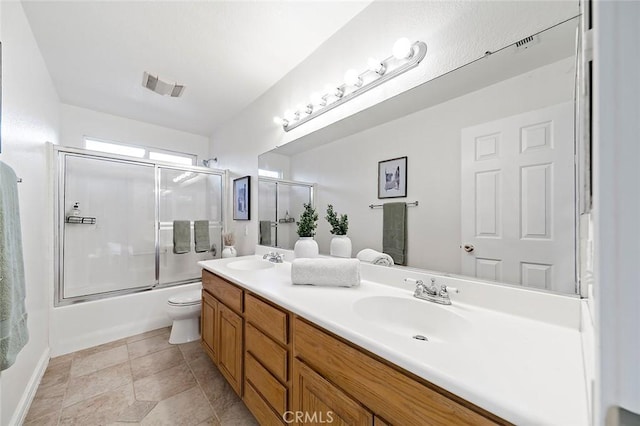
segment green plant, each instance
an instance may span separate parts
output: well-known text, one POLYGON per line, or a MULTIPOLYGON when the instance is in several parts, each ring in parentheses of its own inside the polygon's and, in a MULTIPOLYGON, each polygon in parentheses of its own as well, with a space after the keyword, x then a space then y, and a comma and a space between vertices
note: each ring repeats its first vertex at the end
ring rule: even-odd
POLYGON ((333 209, 333 207, 330 203, 327 208, 327 214, 325 218, 332 227, 330 233, 336 235, 346 235, 348 230, 348 217, 345 213, 339 216, 339 219, 337 213, 333 209))
POLYGON ((223 238, 223 242, 225 246, 233 246, 235 243, 235 237, 233 232, 227 232, 222 234, 223 238))
POLYGON ((300 237, 313 237, 315 234, 315 230, 317 226, 318 215, 314 208, 312 207, 310 203, 304 203, 304 210, 300 217, 300 219, 297 223, 298 228, 297 232, 300 237))

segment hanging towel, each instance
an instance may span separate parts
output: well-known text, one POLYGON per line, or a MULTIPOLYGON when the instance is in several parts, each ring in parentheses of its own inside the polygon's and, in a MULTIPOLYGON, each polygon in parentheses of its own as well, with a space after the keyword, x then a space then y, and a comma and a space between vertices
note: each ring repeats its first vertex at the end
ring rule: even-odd
POLYGON ((394 262, 392 258, 388 254, 384 253, 371 249, 367 248, 360 251, 356 256, 358 260, 370 263, 381 266, 393 266, 394 262))
POLYGON ((259 238, 260 236, 259 244, 267 246, 272 246, 271 237, 271 221, 264 220, 260 221, 259 228, 259 238))
POLYGON ((27 314, 25 304, 25 280, 19 211, 17 183, 17 176, 9 166, 0 161, 0 370, 4 370, 13 365, 20 350, 25 346, 29 339, 29 335, 27 327, 27 314))
POLYGON ((189 253, 191 248, 191 236, 190 221, 175 220, 173 223, 173 244, 174 242, 173 252, 176 254, 180 254, 189 253))
POLYGON ((360 261, 356 259, 334 259, 312 258, 301 258, 293 260, 291 268, 291 276, 293 284, 313 285, 322 286, 335 286, 350 287, 360 285, 360 261))
POLYGON ((402 202, 384 203, 383 208, 383 252, 391 256, 395 264, 402 265, 406 265, 406 203, 402 202))
POLYGON ((209 235, 209 220, 198 220, 194 222, 194 233, 195 251, 196 253, 207 252, 211 249, 209 235))

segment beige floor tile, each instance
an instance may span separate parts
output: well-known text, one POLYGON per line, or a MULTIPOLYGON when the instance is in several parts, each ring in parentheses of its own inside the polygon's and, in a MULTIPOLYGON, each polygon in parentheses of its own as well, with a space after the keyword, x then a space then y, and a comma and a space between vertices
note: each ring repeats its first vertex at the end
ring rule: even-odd
POLYGON ((222 426, 222 425, 216 416, 212 416, 212 417, 198 424, 198 426, 222 426))
POLYGON ((132 343, 137 341, 146 339, 150 337, 153 337, 157 335, 170 335, 170 327, 164 327, 154 330, 153 330, 133 336, 129 337, 125 339, 127 343, 132 343))
POLYGON ((48 367, 56 366, 57 365, 70 361, 74 358, 75 354, 76 353, 70 353, 64 355, 58 356, 50 359, 49 362, 48 367))
POLYGON ((118 415, 118 422, 140 422, 158 403, 154 401, 135 401, 135 402, 118 415))
POLYGON ((182 364, 135 381, 134 387, 137 400, 152 401, 160 401, 167 398, 182 392, 196 385, 196 381, 187 365, 184 363, 182 364))
POLYGON ((130 343, 127 344, 130 358, 133 359, 150 354, 151 353, 170 348, 172 346, 168 342, 168 334, 160 334, 141 340, 130 343))
POLYGON ((74 359, 78 359, 93 355, 101 352, 121 346, 127 343, 124 338, 114 341, 103 344, 85 349, 78 351, 74 353, 74 359))
POLYGON ((57 426, 60 414, 60 410, 51 413, 37 418, 30 418, 28 416, 22 426, 57 426))
POLYGON ((123 343, 122 345, 81 357, 75 357, 73 361, 72 361, 70 373, 71 377, 76 377, 92 373, 102 369, 108 367, 128 361, 128 352, 126 344, 123 343))
POLYGON ((174 346, 167 349, 150 354, 142 357, 136 358, 131 361, 131 366, 134 380, 140 379, 169 368, 186 363, 181 352, 177 347, 174 346))
POLYGON ((242 401, 239 400, 223 412, 217 411, 221 424, 225 426, 258 426, 258 423, 246 406, 242 401))
POLYGON ((135 402, 134 394, 132 384, 130 383, 125 385, 79 402, 63 409, 61 414, 60 421, 60 425, 103 425, 113 421, 117 421, 121 413, 135 402))
POLYGON ((28 411, 25 422, 31 422, 35 419, 39 419, 43 417, 55 415, 56 419, 61 409, 67 386, 66 383, 44 387, 39 387, 28 411))
POLYGON ((226 410, 240 400, 226 380, 208 357, 197 359, 190 364, 193 373, 207 398, 218 415, 226 410))
POLYGON ((48 366, 44 374, 39 386, 43 388, 50 386, 54 386, 67 383, 69 379, 70 375, 70 370, 72 362, 71 359, 67 359, 48 366))
POLYGON ((179 426, 196 425, 214 416, 213 412, 202 392, 197 386, 195 386, 187 390, 162 401, 142 420, 141 425, 164 425, 179 426))
POLYGON ((110 391, 132 382, 131 372, 129 363, 125 362, 114 366, 108 367, 93 373, 84 376, 72 377, 69 381, 68 387, 63 406, 68 407, 78 402, 98 395, 105 392, 110 391))
POLYGON ((204 350, 200 341, 195 341, 189 343, 178 345, 186 361, 189 363, 199 358, 204 356, 208 356, 204 350))

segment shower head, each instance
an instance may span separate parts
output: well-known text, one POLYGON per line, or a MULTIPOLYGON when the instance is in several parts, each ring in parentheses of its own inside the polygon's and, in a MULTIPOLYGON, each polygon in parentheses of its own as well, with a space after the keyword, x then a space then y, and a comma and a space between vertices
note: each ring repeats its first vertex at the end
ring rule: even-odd
POLYGON ((217 157, 213 158, 207 159, 206 160, 202 160, 202 165, 205 167, 213 167, 218 161, 217 157))

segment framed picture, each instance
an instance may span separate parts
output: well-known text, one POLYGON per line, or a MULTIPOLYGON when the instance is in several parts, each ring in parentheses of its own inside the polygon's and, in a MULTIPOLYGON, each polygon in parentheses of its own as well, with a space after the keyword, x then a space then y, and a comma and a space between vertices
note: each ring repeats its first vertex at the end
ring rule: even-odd
POLYGON ((378 162, 378 199, 407 197, 407 158, 406 156, 378 162))
POLYGON ((233 180, 233 220, 250 220, 250 175, 233 180))

